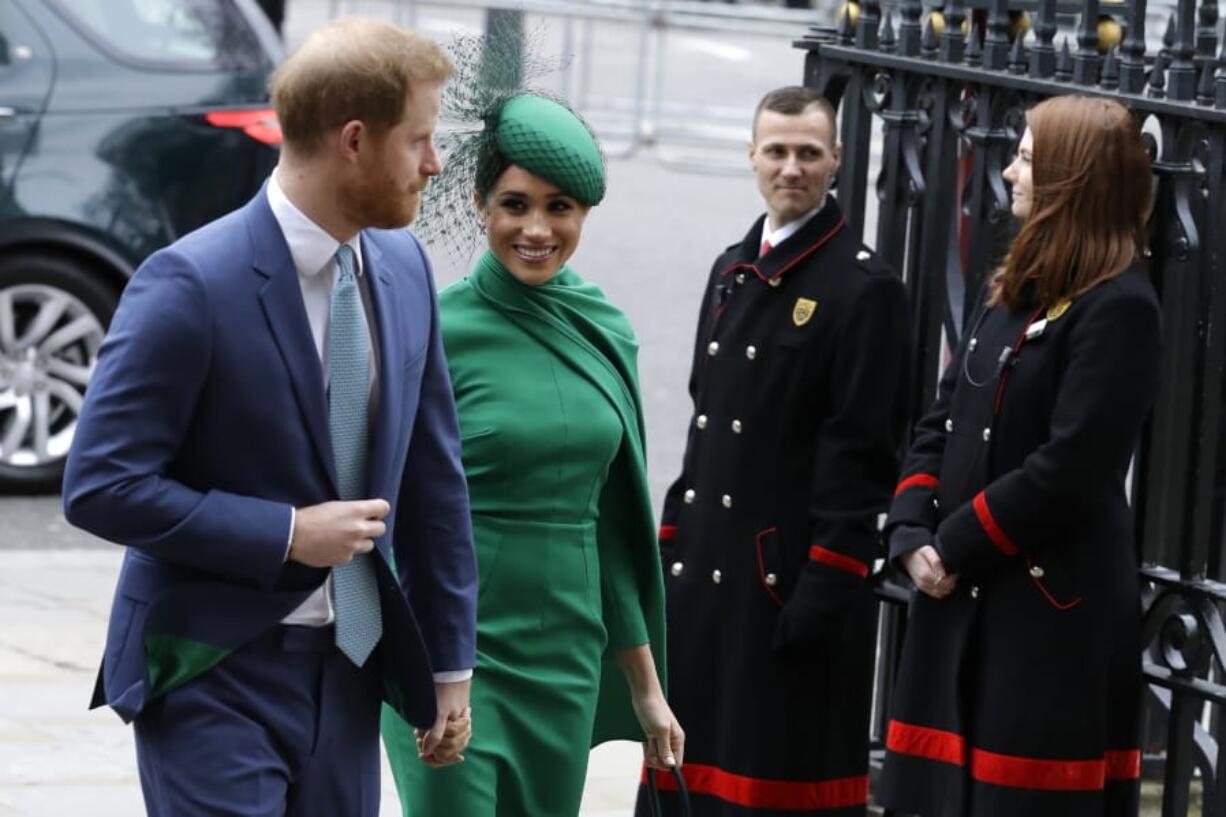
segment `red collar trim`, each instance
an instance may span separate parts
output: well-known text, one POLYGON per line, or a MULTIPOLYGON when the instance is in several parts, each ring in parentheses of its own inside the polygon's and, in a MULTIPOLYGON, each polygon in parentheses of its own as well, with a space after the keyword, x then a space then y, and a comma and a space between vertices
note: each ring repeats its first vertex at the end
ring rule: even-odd
POLYGON ((749 269, 760 279, 765 282, 781 277, 792 268, 805 259, 826 243, 846 225, 845 217, 840 217, 839 221, 826 233, 773 274, 768 276, 758 267, 756 262, 738 262, 721 271, 719 276, 725 276, 742 269, 749 269))

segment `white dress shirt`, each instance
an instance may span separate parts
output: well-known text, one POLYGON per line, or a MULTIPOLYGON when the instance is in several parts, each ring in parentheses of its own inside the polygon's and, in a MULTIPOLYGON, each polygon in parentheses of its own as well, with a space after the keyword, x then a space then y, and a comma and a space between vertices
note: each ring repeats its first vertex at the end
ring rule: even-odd
POLYGON ((772 248, 778 247, 784 241, 793 235, 806 225, 808 221, 818 214, 824 206, 829 194, 827 194, 817 206, 794 220, 780 227, 773 229, 769 215, 763 222, 762 235, 759 245, 764 241, 769 241, 772 248))
MULTIPOLYGON (((297 272, 310 329, 321 365, 324 383, 328 384, 328 327, 333 289, 339 272, 334 257, 341 244, 290 202, 281 188, 274 170, 267 183, 267 196, 272 213, 284 236, 297 272)), ((297 608, 282 620, 283 624, 319 627, 331 624, 336 620, 332 596, 332 578, 330 573, 324 583, 297 608)), ((356 235, 347 242, 355 254, 357 275, 368 326, 373 325, 368 285, 364 278, 360 240, 356 235)), ((472 669, 434 673, 434 680, 439 683, 462 681, 471 677, 472 669)), ((371 396, 373 402, 378 390, 376 339, 371 332, 371 396)), ((292 541, 296 511, 291 521, 288 543, 292 541)))

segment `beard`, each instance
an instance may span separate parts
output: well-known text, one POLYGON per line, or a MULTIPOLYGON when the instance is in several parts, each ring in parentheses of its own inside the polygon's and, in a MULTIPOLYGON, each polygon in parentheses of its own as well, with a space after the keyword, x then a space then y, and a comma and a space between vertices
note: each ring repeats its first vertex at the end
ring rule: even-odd
POLYGON ((352 221, 363 228, 392 229, 407 227, 415 218, 419 210, 420 195, 418 191, 407 192, 396 184, 389 176, 381 175, 371 179, 362 179, 351 185, 343 185, 337 192, 339 203, 352 221))

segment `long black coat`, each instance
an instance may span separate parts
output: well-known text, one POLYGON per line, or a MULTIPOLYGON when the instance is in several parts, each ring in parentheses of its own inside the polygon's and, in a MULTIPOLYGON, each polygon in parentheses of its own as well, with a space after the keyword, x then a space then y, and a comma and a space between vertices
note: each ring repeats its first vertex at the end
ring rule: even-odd
MULTIPOLYGON (((937 402, 919 425, 886 526, 892 532, 901 524, 933 531, 947 570, 960 576, 956 592, 941 601, 917 593, 912 604, 887 740, 888 751, 880 800, 889 807, 927 817, 1041 815, 1045 817, 1122 817, 1136 814, 1139 765, 1137 714, 1140 698, 1139 601, 1131 518, 1125 492, 1125 473, 1156 389, 1160 341, 1159 306, 1145 270, 1136 267, 1051 310, 992 308, 982 311, 941 380, 937 402)), ((900 551, 904 536, 891 535, 891 551, 900 551)))
POLYGON ((715 262, 701 309, 690 387, 694 410, 681 476, 667 493, 660 533, 668 610, 670 701, 687 734, 685 773, 697 815, 863 815, 867 791, 867 739, 876 610, 868 577, 879 545, 878 516, 886 509, 896 478, 904 415, 905 371, 909 333, 905 291, 899 280, 848 229, 833 198, 809 223, 759 260, 762 218, 715 262))

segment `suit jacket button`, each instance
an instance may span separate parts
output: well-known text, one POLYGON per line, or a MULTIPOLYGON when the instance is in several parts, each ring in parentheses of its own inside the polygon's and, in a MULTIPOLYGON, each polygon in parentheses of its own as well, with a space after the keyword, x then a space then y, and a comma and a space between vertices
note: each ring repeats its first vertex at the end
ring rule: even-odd
POLYGON ((722 581, 722 572, 718 569, 714 569, 711 576, 713 583, 718 584, 722 581))
POLYGON ((764 578, 765 584, 772 587, 777 585, 778 579, 777 575, 773 573, 768 573, 764 578))
POLYGON ((944 425, 945 429, 947 433, 951 433, 954 427, 953 424, 952 419, 947 418, 944 425))
POLYGON ((1029 575, 1034 578, 1039 579, 1044 577, 1045 573, 1044 569, 1041 566, 1035 565, 1029 568, 1029 575))
POLYGON ((980 590, 978 586, 972 586, 970 590, 970 594, 973 599, 977 599, 980 594, 980 590))
POLYGON ((732 508, 732 497, 726 494, 722 496, 721 502, 724 508, 732 508))
POLYGON ((989 442, 991 438, 991 428, 984 428, 982 436, 984 442, 989 442))
POLYGON ((707 348, 707 352, 709 356, 714 356, 718 353, 720 345, 717 341, 713 341, 709 343, 707 348))
POLYGON ((756 353, 757 351, 755 346, 751 345, 746 347, 745 354, 747 359, 752 360, 756 359, 756 353))
POLYGON ((738 419, 734 419, 731 424, 731 429, 734 433, 739 434, 742 432, 743 428, 741 421, 738 419))
POLYGON ((696 495, 695 489, 687 489, 684 494, 683 498, 685 503, 690 504, 694 502, 696 495))
POLYGON ((708 421, 708 417, 704 414, 699 414, 696 419, 696 426, 700 431, 706 428, 708 421))
POLYGON ((679 561, 672 563, 670 571, 673 576, 680 576, 683 570, 683 563, 679 561))

